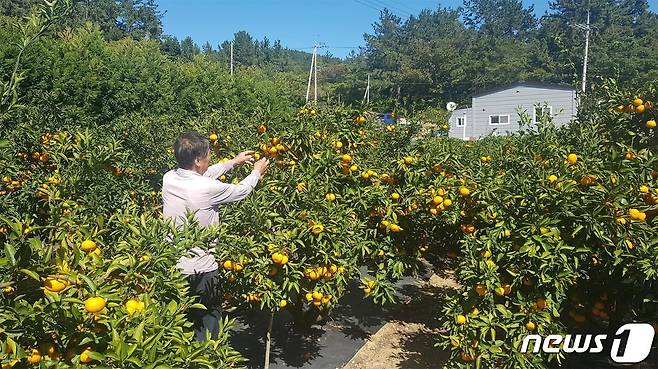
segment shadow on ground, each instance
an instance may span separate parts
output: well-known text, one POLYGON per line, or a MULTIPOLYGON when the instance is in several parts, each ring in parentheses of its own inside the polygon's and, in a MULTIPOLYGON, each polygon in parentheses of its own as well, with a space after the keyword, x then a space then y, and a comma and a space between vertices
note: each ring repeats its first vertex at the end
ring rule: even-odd
MULTIPOLYGON (((410 369, 435 368, 438 362, 444 362, 443 353, 433 346, 438 326, 436 318, 440 312, 441 300, 450 288, 424 286, 432 272, 429 268, 416 277, 405 277, 396 283, 397 296, 402 303, 385 308, 376 305, 369 300, 363 298, 363 293, 355 283, 337 305, 328 321, 323 325, 314 325, 307 329, 296 328, 293 323, 291 314, 284 311, 276 315, 273 321, 270 365, 272 369, 302 368, 329 369, 342 368, 361 348, 371 336, 375 334, 389 321, 397 321, 423 324, 427 329, 400 338, 403 348, 402 368, 410 369)), ((232 346, 250 360, 248 368, 262 368, 264 364, 265 338, 269 314, 256 310, 251 310, 234 315, 236 323, 231 339, 232 346)))

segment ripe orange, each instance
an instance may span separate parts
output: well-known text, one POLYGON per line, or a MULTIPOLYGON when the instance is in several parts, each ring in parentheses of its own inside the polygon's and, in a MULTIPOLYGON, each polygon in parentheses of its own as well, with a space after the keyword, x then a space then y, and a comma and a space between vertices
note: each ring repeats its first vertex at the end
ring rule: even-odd
POLYGON ((578 160, 578 156, 575 154, 572 153, 568 155, 566 160, 568 164, 572 165, 576 163, 578 160))
POLYGON ((475 292, 480 296, 484 296, 486 294, 487 290, 486 286, 481 284, 477 284, 475 288, 475 292))
POLYGON ((401 196, 397 193, 392 193, 391 195, 391 199, 394 200, 398 200, 400 197, 401 196))
POLYGON ((258 133, 262 133, 261 134, 266 132, 267 130, 267 129, 266 125, 262 124, 257 127, 257 129, 258 133))
POLYGON ((455 317, 455 321, 457 325, 464 325, 466 322, 466 317, 463 315, 458 315, 455 317))
POLYGON ((316 224, 312 226, 311 230, 312 234, 316 235, 316 236, 323 232, 324 230, 324 228, 322 224, 316 224))
POLYGON ((656 126, 656 121, 654 120, 650 120, 646 122, 645 126, 650 129, 654 129, 656 126))
POLYGON ((59 292, 63 290, 68 286, 68 282, 66 280, 49 277, 44 282, 44 286, 46 290, 53 292, 59 292))
POLYGON ((336 198, 335 194, 331 193, 327 193, 325 197, 327 201, 332 202, 336 200, 336 198))
POLYGON ((86 240, 81 243, 81 249, 84 251, 88 252, 93 251, 95 250, 97 246, 95 242, 91 240, 86 240))
POLYGON ((469 196, 470 194, 470 190, 468 188, 464 187, 460 187, 459 190, 459 194, 463 197, 469 196))
POLYGON ((32 349, 32 354, 27 358, 27 362, 30 364, 34 364, 39 363, 42 359, 40 352, 36 349, 32 349))
POLYGON ((210 134, 209 137, 210 141, 214 141, 213 142, 218 140, 218 135, 214 133, 210 134))
POLYGON ((530 321, 526 323, 526 328, 530 331, 534 331, 536 327, 535 323, 531 321, 530 321))
POLYGON ((640 98, 635 98, 632 103, 636 108, 639 107, 639 106, 644 104, 643 100, 640 98))
POLYGON ((84 364, 92 362, 93 360, 89 355, 90 351, 91 353, 92 351, 91 347, 87 347, 80 355, 80 363, 84 363, 84 364))
POLYGON ((129 316, 133 316, 134 314, 139 313, 144 310, 144 302, 133 299, 131 299, 126 302, 125 306, 129 316))
POLYGON ((106 302, 104 298, 96 296, 97 297, 92 297, 87 299, 85 302, 85 308, 87 312, 92 313, 97 313, 101 311, 105 308, 106 304, 106 302))
POLYGON ((535 306, 537 310, 541 310, 547 307, 547 302, 543 297, 542 299, 541 297, 537 299, 535 303, 535 306))
POLYGON ((287 300, 283 299, 281 300, 280 301, 278 305, 279 307, 280 308, 282 309, 286 307, 288 303, 287 300))
POLYGON ((341 161, 344 163, 348 164, 352 162, 352 157, 348 154, 343 154, 341 157, 341 161))
POLYGON ((233 262, 230 260, 225 260, 223 264, 223 268, 228 271, 232 270, 233 268, 233 262))

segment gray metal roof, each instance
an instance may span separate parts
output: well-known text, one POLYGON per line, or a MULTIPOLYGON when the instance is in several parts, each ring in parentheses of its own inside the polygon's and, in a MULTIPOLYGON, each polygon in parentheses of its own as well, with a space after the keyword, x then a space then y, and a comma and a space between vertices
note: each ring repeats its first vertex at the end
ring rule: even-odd
POLYGON ((525 82, 522 81, 504 85, 493 88, 485 90, 480 91, 471 97, 475 98, 479 97, 493 93, 502 91, 518 87, 531 87, 549 89, 560 90, 577 91, 574 87, 567 84, 552 83, 546 82, 525 82))

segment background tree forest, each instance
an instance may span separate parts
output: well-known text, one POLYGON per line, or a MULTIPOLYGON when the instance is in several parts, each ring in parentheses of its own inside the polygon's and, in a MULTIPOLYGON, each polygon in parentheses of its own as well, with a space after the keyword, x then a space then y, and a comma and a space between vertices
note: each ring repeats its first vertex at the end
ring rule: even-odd
MULTIPOLYGON (((647 0, 556 0, 550 2, 550 11, 538 19, 534 14, 534 8, 525 8, 520 0, 466 0, 459 9, 441 8, 425 10, 404 20, 387 10, 383 10, 371 33, 364 34, 365 46, 345 59, 333 58, 328 51, 319 60, 320 98, 356 103, 362 100, 368 73, 371 78, 371 98, 382 109, 395 105, 410 107, 442 106, 448 100, 467 102, 475 91, 520 80, 540 81, 578 85, 581 75, 585 33, 571 25, 585 22, 587 10, 591 10, 591 21, 594 28, 590 44, 590 86, 599 83, 599 75, 614 78, 621 84, 636 84, 658 78, 658 16, 650 11, 647 0)), ((168 60, 183 63, 198 59, 195 63, 210 63, 218 69, 228 70, 230 41, 234 42, 234 58, 237 70, 250 70, 261 78, 284 81, 293 100, 303 99, 311 52, 286 49, 280 40, 254 39, 246 30, 235 33, 234 38, 219 45, 204 44, 200 46, 188 37, 182 40, 164 33, 161 18, 166 9, 159 8, 155 0, 80 0, 65 25, 73 30, 91 22, 107 44, 127 39, 147 46, 157 42, 158 53, 168 60)), ((24 16, 38 0, 0 0, 0 14, 10 17, 24 16)), ((0 49, 0 56, 8 63, 11 52, 7 42, 0 49)), ((12 38, 7 18, 3 23, 4 38, 12 38)))

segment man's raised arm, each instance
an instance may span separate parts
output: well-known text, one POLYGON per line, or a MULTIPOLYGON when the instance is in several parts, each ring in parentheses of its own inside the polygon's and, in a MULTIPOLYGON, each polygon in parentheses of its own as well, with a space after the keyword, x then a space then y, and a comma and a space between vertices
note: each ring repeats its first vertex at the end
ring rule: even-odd
POLYGON ((246 151, 242 152, 232 159, 228 161, 222 163, 218 163, 208 167, 208 170, 204 174, 205 177, 209 177, 215 179, 227 172, 231 170, 236 166, 242 165, 246 163, 252 163, 253 159, 254 151, 246 151))

